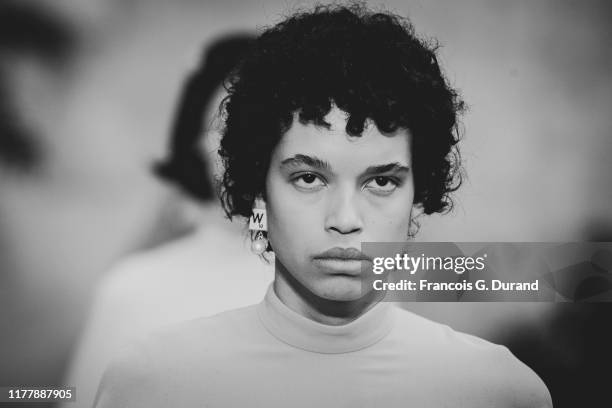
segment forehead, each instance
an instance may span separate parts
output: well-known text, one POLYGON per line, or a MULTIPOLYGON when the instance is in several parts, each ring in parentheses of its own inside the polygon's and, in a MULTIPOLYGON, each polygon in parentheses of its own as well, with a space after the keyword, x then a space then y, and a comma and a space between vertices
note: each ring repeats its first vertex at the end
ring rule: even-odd
POLYGON ((300 123, 295 114, 291 128, 284 134, 275 151, 272 160, 280 161, 298 154, 313 156, 328 162, 334 170, 358 170, 369 166, 390 163, 398 163, 402 165, 409 166, 411 162, 411 135, 407 129, 399 129, 392 133, 381 133, 377 127, 370 121, 366 122, 366 127, 360 136, 351 136, 346 132, 347 116, 345 112, 334 106, 324 120, 331 125, 329 129, 309 123, 305 124, 300 123))

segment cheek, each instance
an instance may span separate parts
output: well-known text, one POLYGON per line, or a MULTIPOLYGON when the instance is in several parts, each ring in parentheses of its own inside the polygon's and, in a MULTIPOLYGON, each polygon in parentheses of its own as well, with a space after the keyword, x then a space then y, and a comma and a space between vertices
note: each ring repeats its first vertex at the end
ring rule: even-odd
POLYGON ((292 186, 285 181, 277 177, 270 177, 267 181, 267 204, 269 237, 273 244, 276 242, 276 247, 280 246, 284 247, 287 243, 296 241, 295 238, 291 239, 297 235, 303 238, 296 242, 308 242, 310 236, 318 225, 316 214, 317 216, 318 207, 309 202, 304 196, 299 194, 292 186))
POLYGON ((404 241, 407 237, 409 229, 413 204, 413 194, 411 189, 397 196, 392 200, 387 201, 373 209, 369 213, 369 224, 371 228, 371 232, 377 236, 376 240, 385 241, 404 241))

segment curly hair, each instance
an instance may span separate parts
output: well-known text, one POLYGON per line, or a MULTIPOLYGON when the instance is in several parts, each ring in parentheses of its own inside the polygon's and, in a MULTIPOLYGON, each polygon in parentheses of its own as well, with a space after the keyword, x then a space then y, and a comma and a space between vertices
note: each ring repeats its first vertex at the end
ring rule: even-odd
POLYGON ((346 6, 317 6, 313 11, 297 13, 265 31, 258 37, 246 58, 226 84, 229 93, 224 101, 225 127, 219 152, 225 165, 220 195, 227 216, 250 216, 254 198, 261 194, 265 199, 265 181, 273 150, 290 127, 295 113, 301 123, 329 127, 324 118, 334 104, 348 114, 346 132, 354 137, 361 134, 368 118, 383 132, 392 132, 400 128, 408 129, 413 136, 413 173, 415 184, 415 204, 420 205, 426 214, 448 211, 452 206, 450 194, 461 185, 460 157, 457 145, 459 140, 458 116, 464 109, 464 103, 442 73, 436 58, 437 45, 418 38, 409 20, 393 14, 371 11, 359 3, 346 6))

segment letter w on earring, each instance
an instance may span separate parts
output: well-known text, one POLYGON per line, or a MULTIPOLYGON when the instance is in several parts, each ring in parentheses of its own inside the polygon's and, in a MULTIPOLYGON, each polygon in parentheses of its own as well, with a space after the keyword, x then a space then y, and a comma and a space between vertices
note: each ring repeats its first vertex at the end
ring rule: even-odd
POLYGON ((256 231, 267 231, 267 225, 266 210, 264 209, 253 208, 252 213, 249 219, 249 230, 256 231))

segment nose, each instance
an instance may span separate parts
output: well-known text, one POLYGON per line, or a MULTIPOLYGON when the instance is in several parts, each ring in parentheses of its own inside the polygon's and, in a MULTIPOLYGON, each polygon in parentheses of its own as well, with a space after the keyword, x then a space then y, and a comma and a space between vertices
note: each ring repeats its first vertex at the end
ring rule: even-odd
POLYGON ((335 232, 344 235, 358 233, 362 231, 363 223, 359 206, 358 198, 352 188, 339 188, 330 195, 327 213, 325 219, 325 230, 328 232, 335 232))

